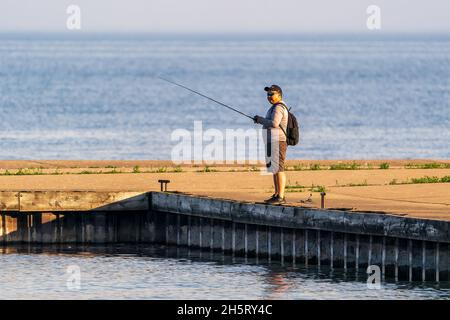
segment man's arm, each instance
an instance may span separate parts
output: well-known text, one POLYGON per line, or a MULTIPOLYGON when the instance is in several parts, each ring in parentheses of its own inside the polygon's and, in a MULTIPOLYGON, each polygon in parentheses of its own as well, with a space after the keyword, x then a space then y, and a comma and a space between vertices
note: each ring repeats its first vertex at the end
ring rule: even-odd
POLYGON ((273 119, 266 118, 258 116, 255 117, 257 123, 261 124, 266 128, 278 128, 280 125, 283 115, 283 111, 281 105, 274 106, 275 107, 273 119))

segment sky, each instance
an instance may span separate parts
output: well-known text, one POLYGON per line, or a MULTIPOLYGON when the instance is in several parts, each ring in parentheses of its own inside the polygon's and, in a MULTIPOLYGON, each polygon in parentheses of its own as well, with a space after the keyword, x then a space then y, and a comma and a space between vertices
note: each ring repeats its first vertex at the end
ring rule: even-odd
POLYGON ((81 10, 81 29, 75 32, 138 32, 161 33, 303 33, 368 32, 366 22, 368 15, 365 11, 369 5, 377 5, 381 10, 381 33, 426 33, 431 32, 450 33, 450 0, 286 0, 0 0, 0 32, 27 32, 31 31, 44 32, 66 32, 67 9, 68 5, 78 5, 81 10))

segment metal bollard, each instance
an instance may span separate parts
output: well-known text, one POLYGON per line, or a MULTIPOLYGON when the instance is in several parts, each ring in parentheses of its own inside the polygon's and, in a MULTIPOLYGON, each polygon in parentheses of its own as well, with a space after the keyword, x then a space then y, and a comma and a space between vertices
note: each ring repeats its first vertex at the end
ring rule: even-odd
POLYGON ((170 180, 158 180, 158 181, 160 184, 160 188, 161 192, 166 191, 167 193, 167 184, 170 183, 170 180))
POLYGON ((325 206, 325 197, 326 193, 325 192, 321 192, 321 208, 323 209, 325 206))

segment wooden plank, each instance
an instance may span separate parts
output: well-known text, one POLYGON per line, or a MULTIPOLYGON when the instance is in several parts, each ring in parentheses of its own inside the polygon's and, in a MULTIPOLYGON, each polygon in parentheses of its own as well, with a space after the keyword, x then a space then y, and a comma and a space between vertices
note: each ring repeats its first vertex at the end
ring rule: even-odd
POLYGON ((138 192, 119 192, 97 191, 22 191, 20 201, 20 212, 42 212, 47 211, 51 212, 68 211, 84 211, 91 210, 112 211, 135 210, 148 210, 148 198, 146 193, 138 192))

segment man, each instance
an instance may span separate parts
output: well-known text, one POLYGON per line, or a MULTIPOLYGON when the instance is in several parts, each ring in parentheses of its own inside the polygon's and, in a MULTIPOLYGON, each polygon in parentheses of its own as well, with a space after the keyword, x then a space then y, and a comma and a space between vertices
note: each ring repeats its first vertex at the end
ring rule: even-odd
POLYGON ((285 191, 286 177, 284 171, 284 162, 285 160, 287 147, 286 136, 288 120, 288 110, 282 99, 282 89, 277 85, 272 85, 268 87, 263 88, 267 93, 267 98, 271 106, 266 115, 266 117, 262 117, 257 115, 253 118, 255 123, 262 124, 264 129, 267 129, 266 152, 267 166, 269 171, 273 173, 273 180, 275 189, 275 193, 268 199, 264 202, 275 204, 285 203, 285 191))

